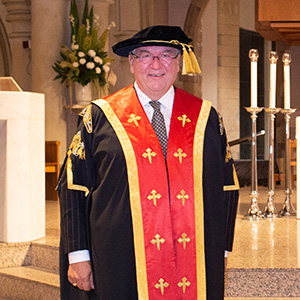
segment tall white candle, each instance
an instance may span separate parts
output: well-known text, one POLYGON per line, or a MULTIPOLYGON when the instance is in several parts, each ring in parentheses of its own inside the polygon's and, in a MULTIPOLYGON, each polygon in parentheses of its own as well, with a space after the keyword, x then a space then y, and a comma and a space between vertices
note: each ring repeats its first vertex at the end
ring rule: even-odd
POLYGON ((269 58, 270 62, 270 81, 269 100, 269 107, 272 108, 276 108, 276 74, 278 55, 276 51, 271 51, 270 54, 269 58))
POLYGON ((282 57, 284 72, 284 109, 290 109, 290 67, 291 57, 289 53, 284 53, 282 57))
POLYGON ((249 56, 251 64, 251 82, 250 80, 251 88, 251 107, 257 107, 257 66, 258 56, 259 58, 258 50, 256 49, 251 49, 249 52, 249 56))

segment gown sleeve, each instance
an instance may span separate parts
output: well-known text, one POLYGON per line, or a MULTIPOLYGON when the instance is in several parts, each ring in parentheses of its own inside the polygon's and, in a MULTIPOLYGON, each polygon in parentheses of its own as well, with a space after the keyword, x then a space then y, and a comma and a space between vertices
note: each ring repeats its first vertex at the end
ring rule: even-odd
POLYGON ((222 118, 219 113, 219 124, 221 137, 223 141, 223 146, 225 151, 224 172, 224 187, 223 185, 224 193, 224 198, 226 213, 226 240, 225 250, 232 251, 233 242, 234 236, 235 222, 236 218, 239 195, 239 184, 237 175, 234 164, 234 160, 233 160, 230 147, 228 143, 224 126, 222 118))
POLYGON ((88 239, 86 211, 86 203, 87 198, 90 194, 94 181, 94 166, 92 158, 92 145, 93 135, 91 109, 92 105, 88 105, 79 115, 79 118, 77 131, 73 138, 66 155, 63 165, 61 169, 57 187, 60 202, 61 222, 61 243, 65 254, 74 251, 88 249, 88 239))

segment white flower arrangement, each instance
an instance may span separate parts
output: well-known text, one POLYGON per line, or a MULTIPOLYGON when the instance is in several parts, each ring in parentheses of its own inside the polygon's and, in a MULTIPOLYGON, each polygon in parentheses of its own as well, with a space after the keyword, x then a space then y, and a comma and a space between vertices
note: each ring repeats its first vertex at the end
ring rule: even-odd
POLYGON ((79 23, 79 18, 76 0, 71 0, 70 21, 72 30, 71 37, 72 44, 70 48, 66 46, 62 46, 60 54, 61 54, 62 60, 55 62, 53 68, 58 74, 54 79, 61 79, 62 84, 65 80, 71 91, 73 81, 77 82, 84 86, 90 82, 94 83, 99 92, 100 87, 107 87, 107 75, 110 70, 110 64, 113 60, 104 49, 107 41, 110 28, 116 25, 112 22, 98 39, 98 35, 99 17, 93 14, 93 6, 89 12, 88 9, 88 0, 85 1, 85 6, 81 26, 79 23), (93 26, 94 22, 96 26, 93 26))

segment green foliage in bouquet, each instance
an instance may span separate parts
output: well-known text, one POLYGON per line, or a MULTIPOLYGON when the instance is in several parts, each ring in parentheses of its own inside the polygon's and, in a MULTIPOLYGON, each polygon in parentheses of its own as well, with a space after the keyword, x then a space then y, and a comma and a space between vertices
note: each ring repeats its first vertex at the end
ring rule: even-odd
POLYGON ((97 88, 104 87, 107 83, 107 74, 110 69, 109 65, 113 60, 104 49, 109 35, 109 31, 112 26, 115 26, 113 22, 98 38, 98 23, 98 18, 93 12, 93 8, 92 6, 89 12, 88 4, 88 0, 86 0, 81 25, 80 22, 76 0, 71 0, 70 14, 71 32, 71 41, 72 43, 70 48, 65 45, 60 50, 61 60, 56 61, 53 68, 58 74, 53 80, 61 79, 61 83, 66 82, 67 86, 71 88, 72 82, 77 82, 84 86, 91 82, 95 84, 97 88))

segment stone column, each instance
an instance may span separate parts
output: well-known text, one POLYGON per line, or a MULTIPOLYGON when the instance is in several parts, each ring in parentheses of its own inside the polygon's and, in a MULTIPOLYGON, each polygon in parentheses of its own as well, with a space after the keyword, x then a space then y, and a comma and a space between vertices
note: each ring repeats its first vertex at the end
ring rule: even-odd
POLYGON ((168 0, 142 0, 141 3, 141 22, 142 28, 145 28, 152 25, 168 25, 168 0))
MULTIPOLYGON (((160 25, 168 25, 168 5, 169 1, 165 0, 117 0, 111 11, 111 16, 118 26, 112 32, 113 36, 112 43, 113 44, 131 37, 141 29, 155 24, 160 25)), ((127 58, 119 57, 113 54, 115 60, 112 67, 118 78, 116 85, 110 90, 115 91, 134 82, 134 76, 130 73, 128 60, 127 58)))
POLYGON ((11 48, 12 58, 12 63, 11 74, 12 76, 24 91, 30 91, 31 87, 30 60, 30 48, 23 48, 23 41, 30 42, 31 36, 31 27, 30 6, 29 1, 23 0, 2 0, 2 3, 6 6, 7 14, 6 21, 12 24, 12 31, 9 37, 10 44, 11 48))
POLYGON ((99 16, 100 23, 100 27, 99 32, 101 33, 105 30, 112 20, 110 20, 109 16, 109 12, 110 6, 114 4, 115 1, 113 0, 89 0, 89 5, 94 7, 94 14, 95 14, 99 16))
MULTIPOLYGON (((239 138, 239 129, 240 125, 239 116, 239 84, 240 86, 239 77, 239 0, 218 0, 218 96, 218 107, 224 119, 227 132, 228 141, 239 138)), ((232 150, 234 159, 239 159, 239 147, 234 147, 232 150)))
POLYGON ((66 152, 66 130, 65 111, 64 107, 66 94, 66 88, 65 84, 61 84, 59 80, 53 81, 53 78, 57 75, 51 67, 57 59, 60 59, 60 50, 62 45, 66 44, 67 36, 66 38, 67 27, 69 23, 68 14, 69 1, 63 0, 31 0, 32 14, 32 91, 45 94, 45 137, 47 141, 56 140, 61 142, 60 155, 62 161, 66 152))
MULTIPOLYGON (((111 30, 112 35, 111 45, 113 45, 132 36, 141 29, 141 4, 140 0, 117 0, 111 11, 111 15, 116 24, 116 28, 113 30, 111 30)), ((120 89, 134 82, 134 76, 130 73, 128 59, 112 54, 112 56, 115 60, 112 64, 112 68, 116 74, 118 79, 117 78, 116 86, 111 88, 112 92, 120 89)))

